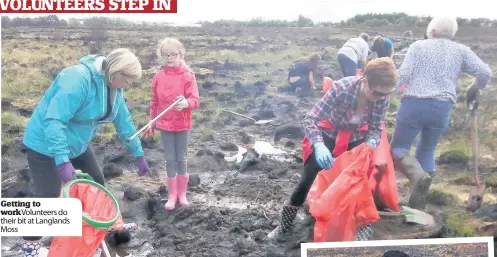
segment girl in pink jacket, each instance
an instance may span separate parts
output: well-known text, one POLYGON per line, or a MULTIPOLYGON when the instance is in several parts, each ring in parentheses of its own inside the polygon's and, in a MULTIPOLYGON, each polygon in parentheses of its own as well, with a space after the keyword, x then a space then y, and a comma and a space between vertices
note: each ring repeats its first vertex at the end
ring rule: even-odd
POLYGON ((145 131, 144 136, 153 135, 155 129, 159 129, 166 159, 168 200, 165 206, 166 211, 174 209, 178 200, 181 206, 185 207, 189 205, 186 195, 189 176, 187 172, 187 159, 188 137, 189 130, 192 128, 192 110, 199 107, 199 94, 195 76, 184 61, 185 49, 181 43, 176 39, 172 38, 166 38, 159 44, 158 55, 165 61, 165 65, 154 77, 152 83, 152 97, 150 103, 150 121, 154 118, 161 112, 169 106, 180 96, 184 96, 184 100, 171 109, 160 118, 145 131))

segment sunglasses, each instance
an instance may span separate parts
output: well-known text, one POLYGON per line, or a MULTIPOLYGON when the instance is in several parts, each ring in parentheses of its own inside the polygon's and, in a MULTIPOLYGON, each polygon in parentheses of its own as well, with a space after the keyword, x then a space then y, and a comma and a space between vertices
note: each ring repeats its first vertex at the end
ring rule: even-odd
POLYGON ((395 88, 394 88, 389 92, 386 93, 377 91, 374 90, 369 87, 369 89, 371 92, 373 96, 378 97, 385 97, 389 95, 395 91, 395 88))

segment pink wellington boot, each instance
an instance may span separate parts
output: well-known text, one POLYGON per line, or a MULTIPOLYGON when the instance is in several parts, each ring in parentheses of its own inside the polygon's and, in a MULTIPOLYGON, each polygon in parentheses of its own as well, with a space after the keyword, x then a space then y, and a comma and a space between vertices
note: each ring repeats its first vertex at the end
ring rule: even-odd
POLYGON ((172 210, 175 208, 178 196, 178 176, 176 176, 172 178, 167 178, 168 190, 168 199, 166 204, 165 205, 165 210, 172 210))
POLYGON ((186 197, 188 184, 189 176, 188 172, 184 175, 177 175, 178 181, 178 196, 179 202, 182 207, 186 207, 190 205, 186 197))

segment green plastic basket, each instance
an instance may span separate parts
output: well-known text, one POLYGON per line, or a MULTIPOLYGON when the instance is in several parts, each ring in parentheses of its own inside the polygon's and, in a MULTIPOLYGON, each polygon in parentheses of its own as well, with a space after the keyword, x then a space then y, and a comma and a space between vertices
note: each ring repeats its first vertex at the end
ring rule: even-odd
POLYGON ((98 183, 96 183, 90 175, 85 173, 76 173, 72 180, 63 186, 62 191, 62 198, 71 198, 69 195, 69 191, 70 187, 76 184, 80 183, 85 184, 89 184, 94 186, 105 192, 111 199, 113 203, 116 208, 116 216, 110 220, 106 221, 98 221, 86 216, 84 212, 82 217, 84 221, 93 227, 97 229, 104 229, 106 230, 116 223, 120 215, 120 210, 119 205, 116 199, 110 191, 103 186, 98 183))

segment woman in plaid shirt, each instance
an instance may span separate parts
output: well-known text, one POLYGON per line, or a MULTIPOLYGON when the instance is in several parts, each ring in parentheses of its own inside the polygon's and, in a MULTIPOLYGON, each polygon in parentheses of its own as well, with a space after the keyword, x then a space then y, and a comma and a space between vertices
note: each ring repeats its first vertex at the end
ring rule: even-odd
MULTIPOLYGON (((398 78, 397 69, 391 58, 383 57, 371 61, 366 65, 363 77, 353 76, 344 78, 335 82, 333 88, 329 90, 307 115, 303 121, 305 136, 303 143, 304 157, 304 171, 288 202, 282 209, 280 224, 267 237, 274 238, 291 228, 297 213, 304 203, 310 188, 319 171, 331 168, 334 162, 334 157, 365 142, 375 148, 379 144, 382 130, 381 126, 390 102, 389 96, 397 84, 398 78)), ((373 233, 369 225, 356 231, 358 240, 368 240, 373 233)))

